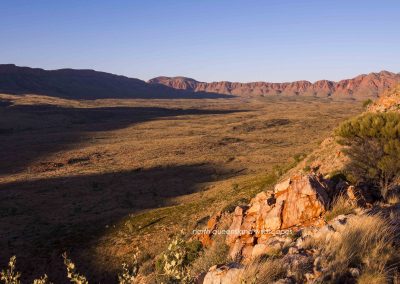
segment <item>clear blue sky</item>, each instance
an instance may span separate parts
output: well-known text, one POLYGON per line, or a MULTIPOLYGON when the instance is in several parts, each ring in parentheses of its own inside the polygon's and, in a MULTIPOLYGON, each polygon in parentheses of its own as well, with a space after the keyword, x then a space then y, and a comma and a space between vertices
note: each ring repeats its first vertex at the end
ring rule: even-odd
POLYGON ((173 76, 182 75, 205 81, 229 80, 234 81, 281 81, 330 79, 336 80, 374 71, 387 70, 400 73, 400 0, 264 0, 145 0, 139 1, 63 0, 0 0, 0 63, 13 63, 18 65, 53 69, 69 67, 100 70, 146 80, 159 75, 173 76))

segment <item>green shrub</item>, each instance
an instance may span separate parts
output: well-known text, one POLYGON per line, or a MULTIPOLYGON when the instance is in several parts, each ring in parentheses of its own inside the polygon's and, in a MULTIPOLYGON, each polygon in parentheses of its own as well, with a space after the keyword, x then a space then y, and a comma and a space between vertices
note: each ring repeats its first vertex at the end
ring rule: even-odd
POLYGON ((364 101, 363 102, 362 104, 364 108, 366 108, 371 104, 374 102, 370 99, 368 99, 364 101))
POLYGON ((345 151, 351 160, 346 169, 349 173, 359 183, 365 183, 375 188, 380 190, 381 195, 385 198, 391 189, 395 186, 400 174, 400 114, 396 113, 383 113, 377 114, 369 113, 342 123, 336 131, 336 134, 340 137, 339 143, 348 146, 345 151))
POLYGON ((186 264, 190 264, 192 262, 198 257, 203 248, 202 243, 198 240, 192 240, 194 241, 187 242, 185 243, 186 253, 186 257, 185 262, 186 264))

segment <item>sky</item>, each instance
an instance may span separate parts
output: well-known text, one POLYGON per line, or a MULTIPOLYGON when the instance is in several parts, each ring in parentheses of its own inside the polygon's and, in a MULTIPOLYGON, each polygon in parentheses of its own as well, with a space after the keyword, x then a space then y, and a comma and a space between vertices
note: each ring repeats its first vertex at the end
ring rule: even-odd
POLYGON ((50 69, 70 68, 83 69, 93 69, 146 80, 158 76, 186 76, 202 81, 219 81, 223 80, 245 82, 257 81, 280 82, 300 80, 315 81, 321 79, 339 80, 353 77, 360 74, 385 70, 400 73, 400 0, 394 0, 229 0, 144 0, 140 1, 100 0, 0 0, 0 63, 12 63, 17 65, 50 69))

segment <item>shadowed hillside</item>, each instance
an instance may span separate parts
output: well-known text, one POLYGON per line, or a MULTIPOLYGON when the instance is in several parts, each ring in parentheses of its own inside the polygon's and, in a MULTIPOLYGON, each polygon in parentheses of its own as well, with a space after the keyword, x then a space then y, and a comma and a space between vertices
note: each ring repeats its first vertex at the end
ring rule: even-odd
POLYGON ((157 98, 161 99, 180 98, 218 98, 222 97, 227 98, 227 96, 203 92, 194 94, 194 93, 182 90, 176 90, 166 86, 149 84, 141 80, 92 70, 76 70, 72 69, 46 70, 37 68, 19 67, 12 64, 0 65, 0 92, 14 94, 35 94, 75 99, 125 98, 157 98))

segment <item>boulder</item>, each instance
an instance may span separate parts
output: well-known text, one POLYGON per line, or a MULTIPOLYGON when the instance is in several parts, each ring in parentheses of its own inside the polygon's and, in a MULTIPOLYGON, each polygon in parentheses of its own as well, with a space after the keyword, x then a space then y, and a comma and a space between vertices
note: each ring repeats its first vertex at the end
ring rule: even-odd
POLYGON ((230 233, 227 237, 226 242, 230 247, 230 256, 235 259, 240 256, 246 259, 253 258, 265 254, 276 248, 271 244, 276 244, 275 239, 279 236, 284 237, 291 233, 291 229, 296 230, 298 227, 312 225, 319 226, 325 222, 319 217, 327 210, 330 201, 327 191, 327 187, 322 177, 314 174, 301 175, 294 176, 276 185, 274 191, 269 193, 263 192, 256 195, 251 201, 248 207, 236 207, 234 214, 233 221, 229 229, 230 233))
POLYGON ((327 192, 327 188, 321 178, 315 175, 308 175, 304 176, 298 176, 292 177, 286 190, 282 190, 276 193, 278 204, 281 200, 284 204, 282 211, 282 220, 281 229, 287 228, 307 222, 319 217, 325 212, 329 204, 329 198, 327 192))
POLYGON ((208 272, 205 276, 203 282, 203 284, 227 284, 234 283, 234 281, 238 279, 243 270, 242 266, 236 263, 229 263, 231 264, 223 265, 216 265, 211 267, 208 272))

